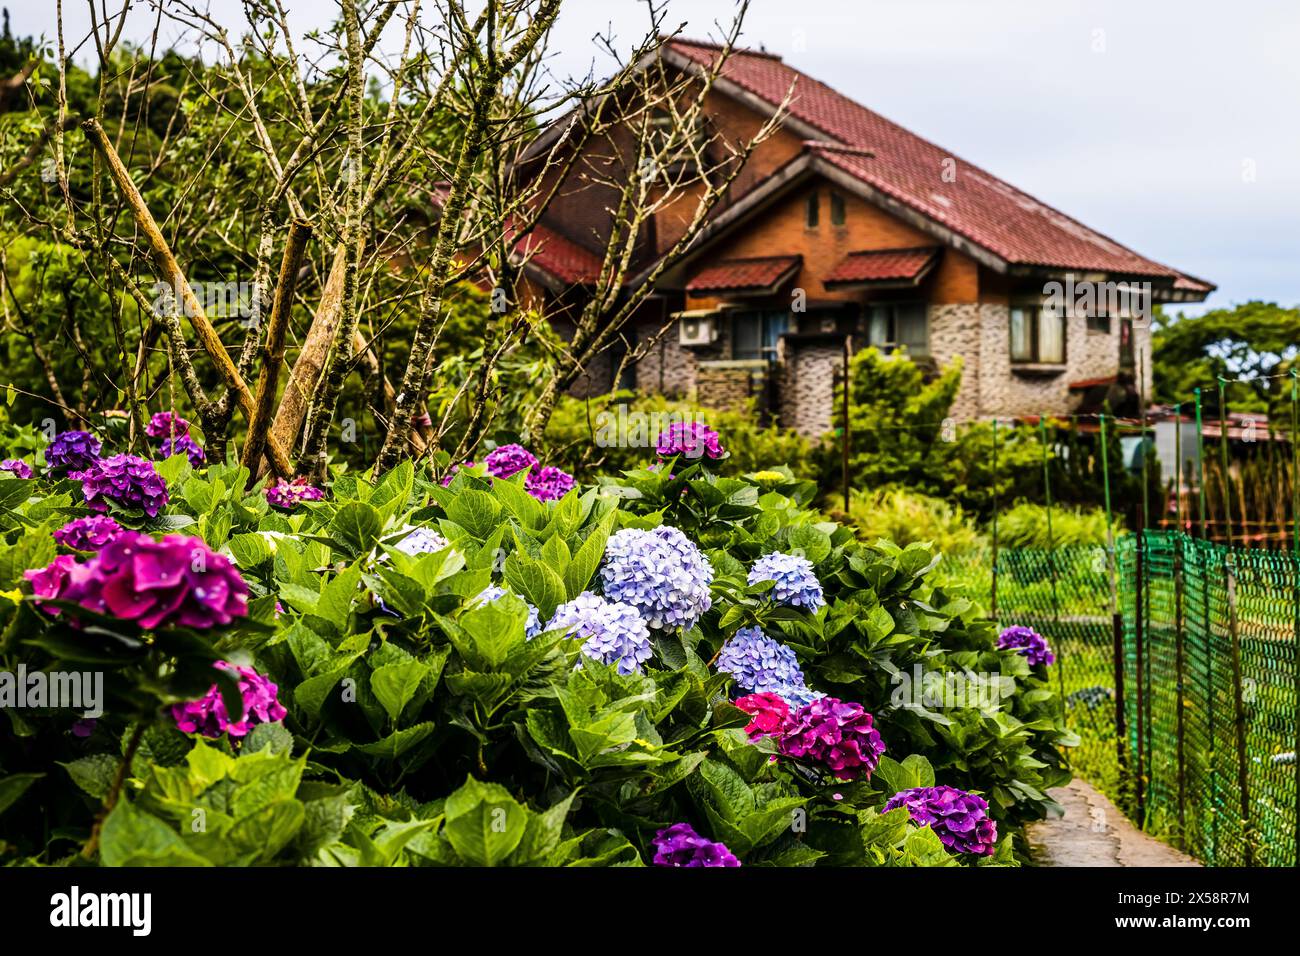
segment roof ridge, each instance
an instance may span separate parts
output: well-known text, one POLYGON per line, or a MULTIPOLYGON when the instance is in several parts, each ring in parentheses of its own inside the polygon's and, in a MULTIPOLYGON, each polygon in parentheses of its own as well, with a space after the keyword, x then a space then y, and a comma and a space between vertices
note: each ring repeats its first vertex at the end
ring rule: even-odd
MULTIPOLYGON (((705 49, 724 50, 726 45, 712 40, 697 40, 692 38, 676 35, 661 35, 659 38, 661 42, 670 45, 676 43, 705 49)), ((755 49, 734 44, 731 48, 731 54, 759 57, 773 60, 779 62, 784 62, 781 55, 764 49, 755 49)))

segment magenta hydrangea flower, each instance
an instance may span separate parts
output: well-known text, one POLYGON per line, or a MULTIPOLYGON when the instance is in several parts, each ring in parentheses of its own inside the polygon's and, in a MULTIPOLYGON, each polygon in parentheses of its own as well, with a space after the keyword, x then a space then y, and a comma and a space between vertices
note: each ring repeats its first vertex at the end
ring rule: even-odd
POLYGON ((917 824, 929 826, 948 850, 979 855, 993 855, 997 838, 996 822, 988 817, 988 804, 982 797, 949 786, 915 787, 898 792, 885 804, 884 811, 906 807, 912 820, 917 824))
POLYGON ((323 490, 310 484, 305 477, 299 477, 289 481, 279 478, 274 485, 267 486, 264 492, 266 499, 272 506, 286 510, 293 510, 300 502, 321 500, 324 496, 323 490))
POLYGON ((18 459, 6 459, 0 462, 0 471, 10 472, 17 477, 23 479, 29 479, 33 477, 33 470, 25 461, 18 459))
POLYGON ((527 468, 535 467, 538 463, 538 459, 523 447, 517 444, 507 444, 496 448, 485 457, 488 474, 499 479, 505 479, 527 468))
POLYGON ((182 417, 171 411, 157 412, 152 416, 145 429, 146 435, 155 438, 169 438, 189 434, 190 423, 182 417))
POLYGON ((198 467, 206 461, 206 454, 202 447, 188 434, 180 434, 172 438, 167 438, 162 441, 159 447, 159 458, 164 460, 176 454, 184 453, 192 467, 198 467))
POLYGON ((547 466, 529 473, 525 480, 525 488, 528 493, 540 501, 552 501, 562 499, 576 484, 573 476, 554 466, 547 466))
POLYGON ((83 497, 93 510, 106 512, 110 501, 128 510, 139 510, 154 518, 169 499, 165 481, 156 471, 152 462, 134 455, 120 454, 106 459, 97 459, 81 475, 83 497))
POLYGON ((847 702, 831 697, 821 697, 796 710, 787 723, 780 744, 781 753, 789 757, 800 758, 824 765, 840 780, 851 780, 861 776, 869 779, 885 749, 879 733, 873 726, 873 718, 860 704, 847 702))
POLYGON ((678 823, 666 828, 658 830, 651 842, 655 850, 653 861, 654 866, 695 868, 704 867, 740 867, 740 862, 724 844, 707 840, 701 836, 687 823, 678 823))
POLYGON ((716 431, 702 422, 693 421, 689 422, 673 422, 657 436, 656 454, 663 459, 678 456, 693 460, 702 458, 711 459, 720 459, 726 456, 726 452, 720 444, 720 436, 716 431))
POLYGON ((112 518, 105 515, 94 515, 73 520, 53 532, 54 540, 65 547, 79 551, 98 551, 125 530, 112 518))
POLYGON ((211 550, 201 538, 173 535, 157 540, 142 532, 121 531, 86 563, 78 563, 73 556, 60 556, 47 569, 25 572, 37 598, 55 598, 75 603, 89 610, 150 629, 174 626, 203 629, 224 625, 247 615, 248 586, 229 559, 211 550))
POLYGON ((997 640, 997 648, 1013 650, 1026 657, 1031 666, 1042 664, 1050 665, 1055 662, 1055 657, 1044 637, 1031 628, 1024 626, 1011 626, 1002 631, 997 640))
MULTIPOLYGON (((59 598, 70 578, 80 566, 73 555, 62 555, 55 558, 46 568, 24 570, 24 577, 30 584, 36 598, 59 598)), ((58 609, 50 609, 50 613, 57 614, 58 609)))
POLYGON ((789 704, 779 695, 772 693, 757 693, 744 696, 735 701, 735 705, 754 719, 744 728, 751 740, 769 736, 778 737, 782 735, 791 714, 789 704))
POLYGON ((179 730, 188 733, 198 733, 209 738, 216 738, 227 732, 231 737, 242 737, 248 734, 255 725, 280 721, 286 716, 287 710, 277 699, 278 686, 267 678, 250 668, 219 661, 214 666, 236 671, 240 675, 239 686, 245 711, 238 721, 231 720, 217 684, 213 684, 204 696, 198 700, 172 705, 171 712, 179 730))
POLYGON ((102 446, 100 441, 90 432, 76 430, 70 430, 56 434, 44 451, 47 466, 53 471, 72 471, 85 469, 98 459, 102 446))

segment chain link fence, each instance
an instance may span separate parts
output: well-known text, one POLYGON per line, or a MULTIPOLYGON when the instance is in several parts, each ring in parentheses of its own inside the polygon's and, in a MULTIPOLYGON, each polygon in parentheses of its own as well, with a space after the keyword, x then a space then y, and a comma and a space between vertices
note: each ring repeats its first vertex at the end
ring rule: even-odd
POLYGON ((1076 772, 1097 786, 1147 831, 1170 841, 1210 865, 1297 865, 1297 757, 1300 691, 1300 578, 1295 557, 1285 552, 1223 546, 1169 531, 1146 531, 1143 536, 1125 535, 1117 542, 1113 567, 1104 547, 1074 546, 1052 550, 1000 549, 995 559, 989 550, 946 557, 940 571, 948 583, 964 585, 1003 626, 1028 625, 1046 636, 1056 654, 1055 669, 1069 725, 1081 742, 1070 754, 1076 772))

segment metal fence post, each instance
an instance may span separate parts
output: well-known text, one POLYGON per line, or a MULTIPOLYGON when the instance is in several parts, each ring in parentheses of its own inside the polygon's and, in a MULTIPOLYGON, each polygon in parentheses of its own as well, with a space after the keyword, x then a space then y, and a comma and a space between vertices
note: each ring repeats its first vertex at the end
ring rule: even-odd
POLYGON ((1115 722, 1117 755, 1122 791, 1126 791, 1131 782, 1128 772, 1128 748, 1125 691, 1125 653, 1122 615, 1119 609, 1116 570, 1115 542, 1111 506, 1106 423, 1107 415, 1103 412, 1099 417, 1100 433, 1099 437, 1103 479, 1104 498, 1106 517, 1108 572, 1112 619, 1113 655, 1115 682, 1115 722))
POLYGON ((1177 531, 1174 537, 1175 632, 1176 699, 1175 703, 1176 771, 1178 830, 1180 847, 1186 850, 1186 763, 1185 740, 1185 660, 1183 607, 1184 603, 1184 586, 1183 563, 1186 538, 1184 531, 1182 504, 1182 421, 1181 402, 1174 407, 1176 417, 1175 440, 1175 508, 1177 531))

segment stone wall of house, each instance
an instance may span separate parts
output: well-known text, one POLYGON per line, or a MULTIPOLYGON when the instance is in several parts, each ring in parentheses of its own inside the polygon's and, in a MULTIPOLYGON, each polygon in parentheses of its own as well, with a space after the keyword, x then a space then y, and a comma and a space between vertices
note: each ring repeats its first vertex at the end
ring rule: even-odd
POLYGON ((954 359, 960 357, 963 365, 962 382, 952 408, 952 417, 962 420, 978 417, 980 413, 980 366, 981 350, 980 305, 973 303, 942 305, 929 305, 928 310, 929 334, 931 356, 940 369, 947 367, 954 359))
POLYGON ((762 395, 767 386, 768 364, 762 361, 743 361, 715 360, 698 362, 696 372, 696 400, 699 405, 710 408, 735 411, 746 411, 751 400, 762 395))
MULTIPOLYGON (((636 365, 635 374, 636 389, 643 394, 661 394, 678 399, 694 399, 698 387, 699 367, 701 363, 730 359, 730 330, 727 321, 719 321, 719 339, 711 346, 683 346, 679 343, 679 325, 675 321, 659 340, 636 365)), ((637 323, 637 341, 643 342, 654 336, 662 325, 662 319, 656 314, 637 323)))
POLYGON ((801 342, 785 340, 783 360, 778 368, 780 394, 779 415, 781 424, 796 431, 805 437, 816 440, 831 430, 836 377, 843 365, 843 345, 839 342, 801 342))

